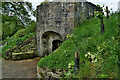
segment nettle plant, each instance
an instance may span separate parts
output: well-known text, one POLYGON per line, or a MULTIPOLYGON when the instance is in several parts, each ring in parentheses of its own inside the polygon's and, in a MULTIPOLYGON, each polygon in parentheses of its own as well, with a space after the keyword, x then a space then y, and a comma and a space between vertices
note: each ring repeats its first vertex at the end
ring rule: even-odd
MULTIPOLYGON (((68 72, 64 73, 65 74, 65 78, 77 78, 77 76, 75 74, 74 70, 74 66, 75 64, 73 60, 72 62, 68 64, 68 72)), ((78 68, 76 71, 78 72, 78 68)))
POLYGON ((102 47, 98 46, 97 47, 97 52, 88 52, 85 54, 85 58, 86 58, 92 62, 92 63, 96 63, 97 62, 101 59, 103 59, 102 56, 102 54, 104 50, 102 47))

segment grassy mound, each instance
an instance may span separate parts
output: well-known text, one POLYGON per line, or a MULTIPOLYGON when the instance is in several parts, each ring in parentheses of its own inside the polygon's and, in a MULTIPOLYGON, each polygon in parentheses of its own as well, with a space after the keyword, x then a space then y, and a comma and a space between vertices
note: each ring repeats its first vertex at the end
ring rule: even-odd
POLYGON ((105 31, 103 35, 101 35, 100 22, 100 20, 96 18, 92 18, 88 21, 86 20, 83 24, 79 25, 74 29, 73 34, 69 36, 68 34, 67 38, 68 37, 66 41, 55 51, 49 55, 45 57, 44 57, 38 62, 38 66, 41 67, 46 67, 52 69, 58 68, 67 70, 68 68, 68 64, 72 61, 74 61, 74 55, 76 51, 79 51, 80 55, 80 69, 78 75, 80 78, 91 77, 105 78, 108 77, 117 77, 118 67, 118 50, 119 52, 118 45, 118 31, 119 33, 118 26, 118 15, 116 14, 114 14, 110 16, 110 19, 104 18, 105 31), (93 54, 94 57, 94 60, 92 60, 93 58, 91 58, 93 54), (85 56, 86 55, 88 56, 85 56))
POLYGON ((24 41, 31 37, 35 36, 35 31, 36 23, 34 23, 29 26, 26 27, 28 28, 24 28, 17 31, 13 36, 9 37, 6 37, 8 38, 1 42, 6 42, 5 46, 1 48, 2 52, 0 51, 2 54, 3 59, 5 56, 5 52, 6 52, 16 46, 20 44, 24 41))

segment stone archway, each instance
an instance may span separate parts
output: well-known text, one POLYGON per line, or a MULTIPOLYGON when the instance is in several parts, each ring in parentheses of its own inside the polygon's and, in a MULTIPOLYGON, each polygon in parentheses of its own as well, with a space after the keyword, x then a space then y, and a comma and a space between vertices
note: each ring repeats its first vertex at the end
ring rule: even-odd
POLYGON ((44 56, 49 54, 59 47, 57 44, 62 43, 62 36, 61 38, 60 34, 57 33, 52 31, 48 31, 44 33, 41 38, 43 39, 41 39, 42 43, 41 47, 42 45, 41 49, 42 47, 41 51, 42 50, 43 57, 44 56))
POLYGON ((62 41, 58 40, 53 40, 52 45, 52 52, 55 50, 61 45, 62 41))

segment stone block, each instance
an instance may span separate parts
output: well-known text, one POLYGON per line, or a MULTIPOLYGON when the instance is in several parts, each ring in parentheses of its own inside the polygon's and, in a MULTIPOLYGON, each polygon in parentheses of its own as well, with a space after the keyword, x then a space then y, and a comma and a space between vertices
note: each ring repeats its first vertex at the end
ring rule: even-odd
POLYGON ((12 53, 12 60, 21 60, 34 58, 34 54, 32 50, 31 52, 26 52, 16 53, 12 53))

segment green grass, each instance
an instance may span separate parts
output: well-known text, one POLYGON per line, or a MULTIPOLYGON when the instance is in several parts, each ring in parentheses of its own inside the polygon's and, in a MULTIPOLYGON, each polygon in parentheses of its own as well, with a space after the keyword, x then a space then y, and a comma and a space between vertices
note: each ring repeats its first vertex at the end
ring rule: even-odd
MULTIPOLYGON (((14 35, 10 37, 7 37, 5 40, 0 42, 0 43, 5 42, 7 42, 4 47, 3 46, 0 50, 0 54, 1 53, 3 58, 5 58, 5 52, 6 52, 11 49, 22 43, 24 41, 31 37, 35 36, 36 32, 35 34, 36 24, 36 22, 32 22, 27 26, 26 27, 26 28, 19 29, 15 34, 14 32, 14 35), (2 51, 1 52, 1 50, 2 50, 2 51)), ((7 33, 7 32, 6 31, 6 33, 7 33)))
POLYGON ((118 67, 118 50, 119 52, 118 43, 118 22, 118 15, 116 14, 114 14, 110 16, 110 19, 104 18, 105 31, 103 35, 101 35, 100 22, 101 21, 97 18, 92 18, 88 21, 87 19, 83 24, 77 26, 74 30, 72 35, 65 41, 62 44, 58 49, 49 55, 40 59, 39 63, 38 61, 38 66, 41 67, 46 67, 52 69, 57 69, 55 68, 63 69, 67 70, 68 68, 68 64, 72 61, 74 61, 74 55, 76 51, 79 51, 80 61, 80 69, 78 74, 76 75, 79 76, 81 78, 91 77, 98 78, 115 78, 117 77, 118 67), (86 52, 87 53, 89 52, 92 54, 97 54, 97 57, 101 57, 100 58, 96 63, 92 63, 89 59, 85 57, 86 52))
POLYGON ((2 46, 2 50, 1 54, 2 52, 2 57, 5 58, 5 52, 6 52, 14 47, 15 47, 20 44, 24 41, 31 37, 35 36, 35 32, 31 32, 27 31, 29 29, 20 29, 22 30, 18 30, 13 36, 8 38, 5 40, 3 41, 7 42, 3 48, 2 46))

